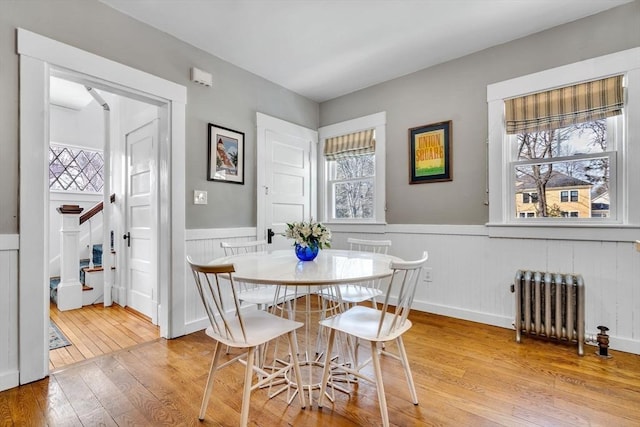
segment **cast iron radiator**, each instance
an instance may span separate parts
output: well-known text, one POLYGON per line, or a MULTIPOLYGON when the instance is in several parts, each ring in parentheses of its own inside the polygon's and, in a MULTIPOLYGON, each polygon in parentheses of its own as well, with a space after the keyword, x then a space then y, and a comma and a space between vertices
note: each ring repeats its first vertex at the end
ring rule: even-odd
POLYGON ((584 353, 585 327, 584 300, 584 283, 581 275, 571 274, 548 273, 517 270, 514 283, 511 287, 511 291, 515 293, 516 316, 514 325, 516 330, 516 341, 520 344, 523 332, 530 335, 574 343, 578 344, 578 353, 581 357, 584 353))

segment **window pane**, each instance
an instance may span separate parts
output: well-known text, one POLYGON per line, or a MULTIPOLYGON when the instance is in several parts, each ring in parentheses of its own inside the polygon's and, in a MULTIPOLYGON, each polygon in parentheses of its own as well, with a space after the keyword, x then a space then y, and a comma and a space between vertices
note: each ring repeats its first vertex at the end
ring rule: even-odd
POLYGON ((599 217, 609 217, 609 191, 610 173, 609 161, 607 157, 590 159, 529 165, 518 165, 514 167, 515 183, 515 205, 517 217, 522 217, 521 213, 532 214, 536 217, 580 218, 599 217), (523 202, 528 199, 529 203, 523 202))
POLYGON ((50 189, 55 190, 87 192, 98 193, 102 192, 104 184, 103 172, 104 162, 102 151, 61 146, 51 145, 49 153, 49 175, 50 189))
POLYGON ((597 153, 601 153, 610 150, 607 146, 607 120, 598 120, 562 128, 538 132, 526 133, 517 135, 518 146, 517 151, 517 160, 524 160, 562 157, 597 153))
POLYGON ((354 179, 374 176, 375 172, 375 156, 372 154, 368 155, 364 155, 339 159, 331 162, 331 180, 337 180, 354 179))
POLYGON ((334 218, 338 219, 351 218, 373 218, 374 212, 373 208, 374 192, 374 181, 371 179, 352 182, 335 183, 333 187, 334 191, 334 218))

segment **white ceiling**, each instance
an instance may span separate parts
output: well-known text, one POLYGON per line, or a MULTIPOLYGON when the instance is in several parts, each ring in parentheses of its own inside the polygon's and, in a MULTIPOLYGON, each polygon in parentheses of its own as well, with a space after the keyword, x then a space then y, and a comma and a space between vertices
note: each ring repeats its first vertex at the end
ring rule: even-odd
POLYGON ((618 6, 633 0, 136 0, 100 0, 105 4, 231 63, 311 99, 320 102, 490 47, 618 6))

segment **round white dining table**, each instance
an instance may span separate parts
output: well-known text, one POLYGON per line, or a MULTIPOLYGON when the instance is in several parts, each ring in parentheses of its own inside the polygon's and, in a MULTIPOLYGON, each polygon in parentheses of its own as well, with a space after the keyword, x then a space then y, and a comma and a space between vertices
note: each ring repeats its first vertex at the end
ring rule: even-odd
MULTIPOLYGON (((288 250, 279 250, 233 255, 215 259, 210 264, 234 264, 234 281, 264 286, 269 285, 279 286, 272 306, 283 315, 303 317, 304 329, 298 336, 299 356, 305 382, 302 386, 309 394, 309 400, 314 401, 312 392, 319 389, 320 376, 326 357, 343 357, 348 360, 347 350, 341 355, 324 355, 324 340, 317 324, 321 316, 331 315, 342 308, 339 299, 340 285, 365 282, 390 277, 393 273, 390 267, 392 261, 401 261, 401 259, 390 255, 346 250, 322 249, 313 261, 299 261, 292 248, 288 250), (321 296, 333 295, 333 307, 327 305, 327 299, 321 296), (289 305, 285 307, 285 299, 289 305)), ((298 385, 293 385, 290 377, 286 375, 282 380, 283 387, 269 392, 270 398, 286 390, 288 395, 288 402, 292 401, 298 391, 298 385)), ((273 356, 276 362, 285 363, 276 356, 277 346, 273 356)), ((336 386, 336 389, 347 392, 348 390, 336 386)))
POLYGON ((232 263, 235 269, 234 278, 239 281, 250 283, 296 286, 301 285, 318 285, 345 284, 387 277, 392 274, 390 267, 391 261, 402 261, 398 258, 390 255, 356 251, 327 249, 321 250, 316 258, 312 261, 298 261, 293 249, 289 250, 279 250, 228 256, 214 260, 212 264, 219 264, 232 263))

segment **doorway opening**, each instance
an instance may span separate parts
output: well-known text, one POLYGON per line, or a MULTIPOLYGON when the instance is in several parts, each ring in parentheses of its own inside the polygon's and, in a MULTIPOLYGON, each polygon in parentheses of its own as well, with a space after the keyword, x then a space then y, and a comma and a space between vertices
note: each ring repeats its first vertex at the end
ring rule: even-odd
POLYGON ((49 369, 55 368, 153 339, 159 336, 157 325, 158 266, 157 241, 157 188, 158 131, 159 113, 156 105, 82 84, 82 76, 64 75, 52 70, 49 83, 49 144, 47 173, 49 177, 49 223, 50 352, 49 369), (62 254, 62 215, 57 209, 64 205, 78 206, 83 212, 79 217, 78 254, 62 254), (61 264, 70 258, 78 258, 77 269, 73 268, 73 281, 83 288, 77 309, 67 310, 68 305, 63 300, 68 294, 59 293, 61 264), (139 135, 142 128, 145 137, 131 142, 132 135, 139 135), (125 242, 115 237, 135 236, 125 242))
POLYGON ((155 105, 159 111, 158 160, 158 189, 159 201, 157 234, 158 254, 157 299, 158 322, 161 337, 172 338, 185 334, 183 290, 178 284, 184 283, 185 247, 184 165, 186 87, 20 28, 17 33, 20 62, 20 224, 18 266, 19 277, 18 320, 18 349, 19 383, 23 384, 41 379, 48 375, 49 285, 49 222, 44 220, 49 214, 48 180, 45 172, 48 164, 49 130, 49 77, 52 73, 84 85, 155 105))

